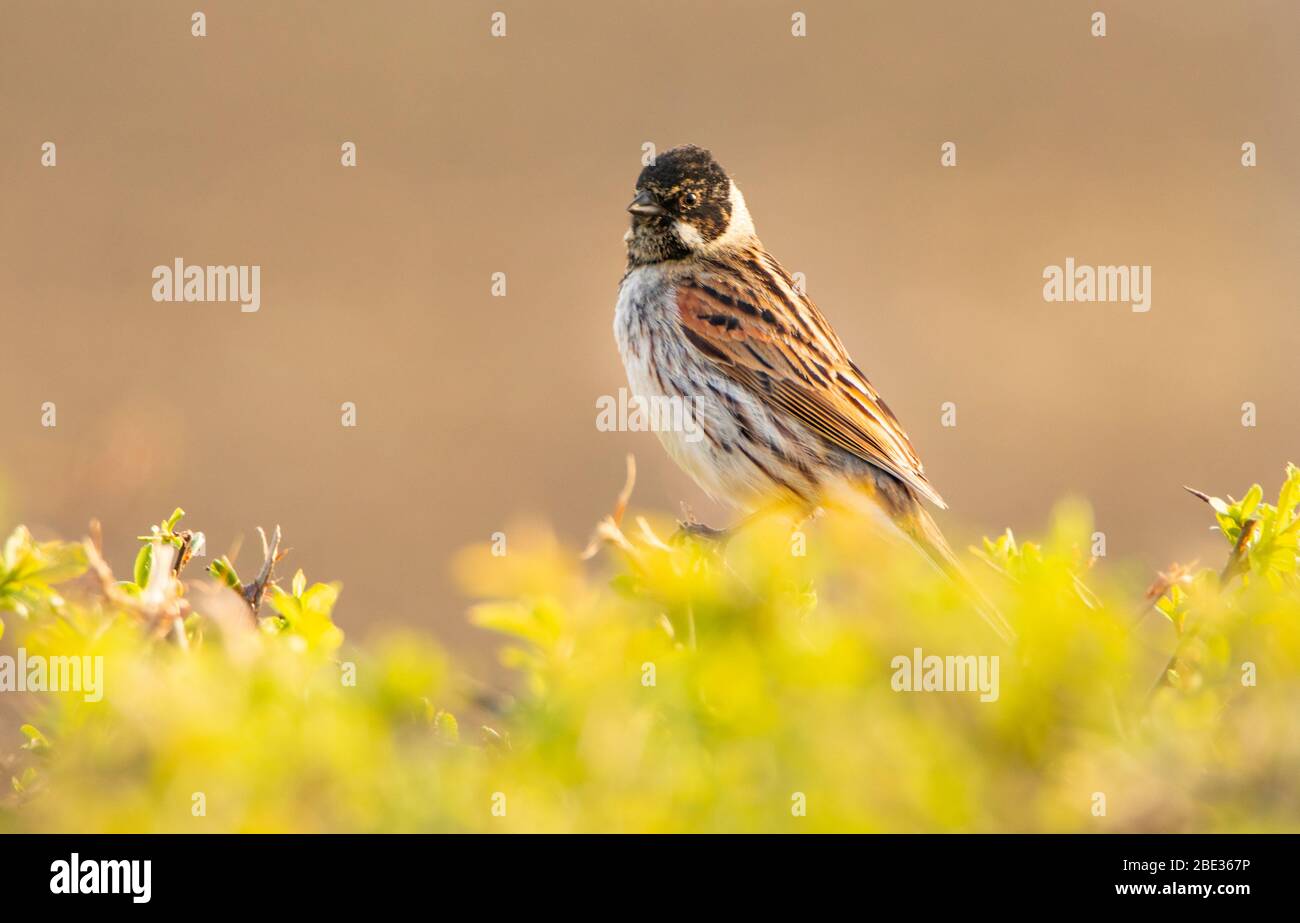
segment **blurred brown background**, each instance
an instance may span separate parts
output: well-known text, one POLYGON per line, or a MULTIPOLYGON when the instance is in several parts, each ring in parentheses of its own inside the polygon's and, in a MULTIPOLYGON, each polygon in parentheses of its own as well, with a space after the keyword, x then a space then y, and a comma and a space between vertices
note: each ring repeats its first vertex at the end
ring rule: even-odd
POLYGON ((1004 527, 1037 532, 1055 500, 1072 492, 1092 499, 1112 556, 1154 565, 1217 553, 1203 508, 1179 489, 1186 482, 1220 494, 1279 481, 1284 462, 1300 456, 1295 375, 1300 172, 1300 6, 1287 0, 1245 2, 710 2, 37 2, 2 0, 0 24, 0 475, 4 528, 25 520, 39 532, 80 535, 89 516, 103 519, 113 562, 127 569, 137 533, 181 503, 218 553, 258 525, 283 524, 294 564, 346 584, 339 618, 353 634, 398 620, 470 644, 446 562, 454 550, 534 513, 579 543, 618 490, 628 449, 642 462, 637 504, 672 511, 685 498, 707 521, 726 521, 668 461, 652 435, 597 432, 594 400, 626 384, 610 332, 626 214, 643 142, 710 146, 744 189, 764 240, 808 288, 903 421, 952 509, 942 522, 960 538, 1004 527), (1153 265, 1153 310, 1141 315, 1120 304, 1044 304, 1041 270, 1070 256, 1082 263, 1153 265), (262 311, 247 315, 230 303, 153 303, 151 269, 178 256, 193 264, 261 264, 262 311), (957 141, 959 166, 939 167, 939 145, 957 141), (1108 37, 1090 37, 1092 9, 1108 13, 1108 37), (358 168, 339 166, 342 141, 358 143, 358 168), (358 403, 359 427, 340 426, 341 402, 358 403), (793 10, 808 13, 808 37, 790 37, 793 10), (42 402, 57 402, 58 428, 40 427, 42 402), (192 10, 207 13, 207 38, 190 37, 192 10), (507 12, 507 38, 489 36, 489 16, 507 12), (39 165, 43 141, 58 143, 58 167, 39 165), (1259 167, 1239 165, 1245 140, 1259 145, 1259 167), (494 271, 508 273, 508 297, 489 296, 494 271), (1257 402, 1258 427, 1242 428, 1240 404, 1257 402), (958 427, 939 425, 943 401, 957 402, 958 427))

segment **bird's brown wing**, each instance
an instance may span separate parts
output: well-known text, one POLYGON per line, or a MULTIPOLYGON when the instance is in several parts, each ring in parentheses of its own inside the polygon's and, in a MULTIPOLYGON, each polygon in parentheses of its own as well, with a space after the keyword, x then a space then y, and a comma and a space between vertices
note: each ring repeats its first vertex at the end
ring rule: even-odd
POLYGON ((798 293, 790 278, 769 254, 757 249, 734 261, 711 261, 698 273, 678 283, 676 301, 681 326, 689 342, 720 371, 775 408, 786 412, 830 443, 894 475, 919 494, 943 509, 947 505, 925 478, 922 465, 899 422, 849 356, 836 335, 809 299, 798 293))

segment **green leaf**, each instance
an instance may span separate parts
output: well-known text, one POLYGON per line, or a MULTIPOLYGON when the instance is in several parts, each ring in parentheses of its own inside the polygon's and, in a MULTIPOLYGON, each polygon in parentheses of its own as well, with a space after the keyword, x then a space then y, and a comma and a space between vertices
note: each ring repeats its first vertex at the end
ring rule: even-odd
MULTIPOLYGON (((272 608, 284 622, 284 628, 287 633, 304 639, 311 649, 333 650, 340 646, 343 640, 343 632, 333 623, 331 613, 341 591, 341 583, 324 584, 318 583, 304 589, 300 597, 273 585, 268 599, 272 608)), ((299 582, 296 576, 294 583, 297 590, 299 582)))
POLYGON ((208 573, 220 582, 237 592, 242 592, 242 584, 233 566, 228 559, 224 556, 212 562, 208 568, 208 573))
POLYGON ((23 724, 20 728, 21 733, 28 738, 28 743, 21 748, 34 751, 42 749, 49 749, 50 743, 43 733, 34 726, 30 724, 23 724))
POLYGON ((84 548, 78 543, 49 542, 35 545, 28 557, 28 566, 22 571, 22 579, 49 584, 64 582, 80 576, 87 570, 88 564, 84 548))
POLYGON ((30 532, 23 526, 18 526, 7 538, 3 548, 2 562, 6 570, 11 570, 15 568, 22 548, 31 541, 30 532))
POLYGON ((340 593, 341 585, 336 583, 328 584, 316 583, 302 593, 300 597, 304 610, 312 612, 329 617, 340 593))
POLYGON ((1279 511, 1289 516, 1293 514, 1297 501, 1300 497, 1300 468, 1288 462, 1285 481, 1280 491, 1277 507, 1279 511))
POLYGON ((54 608, 63 604, 59 595, 50 585, 73 579, 86 571, 88 564, 84 547, 79 543, 50 542, 36 543, 25 527, 19 526, 6 540, 0 565, 0 609, 10 609, 26 617, 39 608, 54 608))
POLYGON ((1224 501, 1217 497, 1207 497, 1206 500, 1215 512, 1221 516, 1231 518, 1230 506, 1224 501))
POLYGON ((1258 484, 1253 484, 1239 504, 1239 517, 1241 521, 1248 519, 1262 500, 1263 494, 1262 487, 1258 484))
POLYGON ((27 790, 36 779, 37 775, 36 770, 32 767, 27 767, 23 772, 21 777, 15 776, 11 778, 11 786, 15 792, 21 794, 27 790))
POLYGON ((481 627, 529 641, 544 649, 550 649, 560 637, 561 630, 559 615, 554 605, 539 601, 531 605, 509 602, 481 604, 472 608, 470 614, 471 622, 481 627))
POLYGON ((457 720, 450 712, 440 709, 434 710, 426 699, 426 708, 432 713, 430 719, 436 737, 449 743, 455 743, 459 741, 459 728, 457 720))
POLYGON ((134 581, 137 586, 143 588, 148 584, 152 554, 152 544, 146 544, 141 546, 135 560, 133 569, 134 581))

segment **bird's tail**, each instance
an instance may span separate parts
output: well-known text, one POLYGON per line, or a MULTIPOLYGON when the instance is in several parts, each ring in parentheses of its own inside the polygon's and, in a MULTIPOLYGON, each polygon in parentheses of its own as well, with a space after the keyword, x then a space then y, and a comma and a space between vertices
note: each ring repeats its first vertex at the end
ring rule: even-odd
POLYGON ((1009 645, 1015 640, 1015 632, 993 603, 984 595, 965 572, 933 518, 919 500, 914 500, 910 510, 896 520, 900 528, 923 550, 933 563, 951 579, 969 598, 983 620, 1009 645))

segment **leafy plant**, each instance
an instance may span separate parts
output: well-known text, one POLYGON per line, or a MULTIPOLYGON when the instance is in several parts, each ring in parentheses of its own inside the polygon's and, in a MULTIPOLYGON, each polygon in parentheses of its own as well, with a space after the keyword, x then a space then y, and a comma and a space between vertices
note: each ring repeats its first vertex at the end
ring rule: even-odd
MULTIPOLYGON (((222 557, 203 580, 185 581, 181 554, 160 584, 137 565, 132 582, 113 579, 94 542, 38 544, 21 528, 8 540, 0 567, 0 607, 21 616, 3 643, 39 656, 103 656, 106 676, 102 702, 66 691, 32 697, 3 757, 12 783, 0 803, 0 829, 18 831, 414 830, 519 831, 926 830, 947 831, 1286 830, 1300 825, 1300 804, 1288 783, 1300 770, 1294 715, 1300 707, 1300 586, 1296 566, 1300 472, 1291 465, 1275 505, 1255 486, 1239 501, 1196 494, 1210 504, 1226 550, 1222 568, 1172 565, 1142 594, 1117 566, 1091 559, 1089 512, 1078 503, 1062 505, 1040 542, 1004 535, 981 543, 972 573, 1018 633, 1014 645, 1003 645, 976 616, 972 602, 910 549, 885 539, 858 517, 830 514, 806 522, 780 513, 758 520, 724 543, 668 538, 673 526, 625 514, 631 483, 583 559, 544 529, 512 528, 509 554, 468 547, 453 563, 459 582, 478 602, 469 618, 502 639, 502 672, 477 679, 424 635, 379 635, 362 650, 349 645, 335 621, 341 587, 296 574, 286 590, 273 580, 279 537, 264 542, 262 575, 245 585, 222 557), (896 663, 915 656, 998 658, 997 694, 898 691, 896 663), (95 580, 66 584, 89 567, 95 580)), ((146 547, 184 548, 178 512, 145 537, 146 547)))
MULTIPOLYGON (((41 609, 55 609, 62 605, 62 599, 53 586, 74 578, 85 572, 87 565, 81 546, 55 542, 36 543, 27 529, 20 525, 10 535, 0 551, 0 612, 8 610, 24 618, 41 609)), ((0 620, 0 636, 4 635, 4 623, 0 620)))

